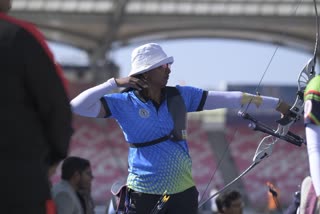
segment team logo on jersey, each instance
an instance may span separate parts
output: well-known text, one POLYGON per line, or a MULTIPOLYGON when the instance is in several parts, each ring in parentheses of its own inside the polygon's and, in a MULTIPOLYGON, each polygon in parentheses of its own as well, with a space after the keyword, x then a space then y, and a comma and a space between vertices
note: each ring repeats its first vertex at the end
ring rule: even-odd
POLYGON ((149 111, 148 111, 145 109, 140 109, 139 112, 140 117, 144 118, 148 118, 150 115, 149 111))
POLYGON ((307 118, 309 114, 312 110, 312 101, 311 100, 307 100, 305 103, 304 108, 304 117, 307 118))

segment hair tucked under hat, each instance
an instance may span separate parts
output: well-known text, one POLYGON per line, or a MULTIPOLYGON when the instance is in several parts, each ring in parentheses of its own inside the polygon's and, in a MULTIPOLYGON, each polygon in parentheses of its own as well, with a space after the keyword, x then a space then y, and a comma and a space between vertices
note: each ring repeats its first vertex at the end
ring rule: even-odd
POLYGON ((172 56, 168 57, 161 47, 161 46, 155 43, 149 43, 138 47, 134 49, 131 55, 131 70, 129 74, 129 76, 133 76, 139 74, 141 74, 158 67, 165 64, 171 64, 175 61, 174 60, 172 56))

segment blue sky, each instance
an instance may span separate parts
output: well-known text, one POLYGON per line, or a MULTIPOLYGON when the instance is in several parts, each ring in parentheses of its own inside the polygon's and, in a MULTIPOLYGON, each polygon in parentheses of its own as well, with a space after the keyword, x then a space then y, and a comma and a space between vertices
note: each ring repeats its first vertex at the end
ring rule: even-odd
MULTIPOLYGON (((221 88, 225 83, 240 84, 258 84, 277 46, 269 44, 235 40, 213 39, 185 39, 187 40, 155 41, 161 45, 167 54, 174 57, 175 61, 172 67, 172 71, 168 85, 175 85, 177 84, 190 85, 207 89, 221 88)), ((285 85, 295 85, 298 75, 311 56, 311 53, 285 47, 279 47, 263 80, 262 84, 285 85)), ((74 49, 64 48, 55 45, 51 46, 58 61, 63 62, 71 62, 83 64, 89 63, 87 57, 83 52, 74 49)), ((120 66, 121 71, 120 76, 127 76, 130 70, 130 56, 131 52, 137 45, 117 49, 111 52, 109 56, 120 66)))

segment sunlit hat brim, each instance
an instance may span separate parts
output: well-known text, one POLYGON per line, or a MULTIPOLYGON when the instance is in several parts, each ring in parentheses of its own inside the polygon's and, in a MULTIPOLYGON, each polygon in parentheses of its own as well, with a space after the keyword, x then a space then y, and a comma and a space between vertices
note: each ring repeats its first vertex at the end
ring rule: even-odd
POLYGON ((129 76, 133 76, 144 73, 160 66, 166 64, 172 64, 174 62, 174 58, 171 56, 169 57, 167 57, 152 65, 149 65, 141 66, 138 68, 132 68, 132 69, 129 74, 129 76))

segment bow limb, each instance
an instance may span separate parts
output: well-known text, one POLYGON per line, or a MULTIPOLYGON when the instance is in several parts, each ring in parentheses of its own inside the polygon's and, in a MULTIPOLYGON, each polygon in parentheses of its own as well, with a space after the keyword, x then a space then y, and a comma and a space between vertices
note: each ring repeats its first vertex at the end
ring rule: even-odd
POLYGON ((259 163, 252 163, 248 168, 237 177, 222 188, 215 193, 211 195, 205 200, 199 204, 198 209, 199 209, 211 199, 224 191, 237 181, 241 178, 257 165, 259 163))
POLYGON ((201 203, 200 203, 198 207, 199 209, 210 200, 214 197, 223 192, 227 189, 233 184, 245 175, 261 162, 264 159, 270 156, 272 152, 273 146, 276 142, 279 139, 272 136, 268 136, 264 138, 263 139, 260 143, 257 149, 253 159, 253 163, 246 169, 237 177, 227 184, 222 188, 215 193, 211 195, 205 200, 201 203))

